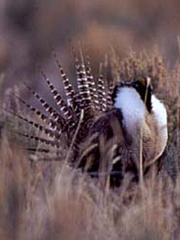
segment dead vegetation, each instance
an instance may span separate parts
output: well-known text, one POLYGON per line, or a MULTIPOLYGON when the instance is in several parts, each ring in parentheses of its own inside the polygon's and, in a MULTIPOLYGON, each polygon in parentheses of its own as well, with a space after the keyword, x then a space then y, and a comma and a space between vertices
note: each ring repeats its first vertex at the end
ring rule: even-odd
MULTIPOLYGON (((179 95, 180 73, 178 69, 179 64, 171 71, 165 66, 163 61, 159 54, 149 56, 144 53, 137 54, 132 51, 125 60, 121 61, 113 57, 111 61, 114 70, 113 73, 114 77, 118 76, 122 79, 129 79, 139 74, 147 74, 152 76, 154 80, 153 85, 157 94, 166 104, 168 112, 169 124, 169 140, 167 148, 165 152, 161 158, 162 162, 162 167, 160 172, 157 176, 153 170, 145 180, 143 188, 136 184, 131 184, 131 176, 127 175, 123 180, 121 187, 116 189, 109 189, 108 185, 104 185, 102 181, 92 178, 76 169, 72 169, 66 164, 62 167, 63 162, 68 154, 68 150, 62 150, 61 161, 44 162, 38 161, 29 161, 29 155, 23 150, 23 146, 17 140, 17 135, 15 141, 8 137, 8 128, 2 127, 1 134, 0 153, 0 239, 8 240, 13 239, 38 239, 36 240, 65 239, 70 240, 81 239, 85 240, 92 239, 96 240, 105 239, 109 239, 140 240, 138 239, 159 240, 180 239, 180 232, 179 228, 180 224, 180 172, 179 167, 180 163, 179 152, 179 95)), ((7 115, 3 114, 1 118, 2 126, 6 125, 7 115)), ((11 121, 15 123, 18 129, 19 123, 11 115, 11 121)), ((101 159, 106 158, 106 152, 102 151, 101 159)), ((27 131, 33 131, 31 128, 27 131)))
MULTIPOLYGON (((23 0, 15 1, 0 1, 0 117, 0 239, 7 240, 52 240, 56 239, 65 240, 100 240, 104 239, 119 240, 180 240, 180 113, 179 109, 180 77, 180 62, 174 63, 179 57, 178 44, 176 37, 179 33, 180 21, 180 2, 176 0, 168 0, 146 1, 142 0, 112 1, 105 0, 91 1, 78 0, 30 1, 23 0), (24 77, 29 79, 29 83, 39 90, 45 91, 36 74, 36 64, 43 63, 47 72, 53 61, 49 60, 49 54, 52 50, 50 44, 60 53, 60 58, 66 70, 72 75, 73 62, 69 55, 69 38, 76 42, 80 39, 89 44, 88 49, 91 54, 92 63, 94 68, 99 68, 99 63, 112 43, 119 56, 127 58, 122 60, 117 58, 112 50, 111 55, 111 66, 113 70, 113 78, 120 80, 129 79, 139 74, 148 74, 152 76, 154 90, 158 96, 166 105, 168 113, 168 120, 169 138, 167 147, 161 159, 162 163, 161 172, 157 175, 153 173, 145 179, 144 188, 140 188, 139 184, 131 185, 131 175, 125 177, 120 188, 113 190, 102 187, 103 183, 65 165, 62 172, 62 165, 69 152, 66 148, 61 151, 60 161, 45 162, 37 160, 36 156, 23 151, 29 142, 17 132, 25 130, 33 135, 36 130, 19 120, 13 115, 7 112, 7 96, 2 100, 5 90, 24 77), (151 53, 157 43, 164 52, 166 65, 158 51, 151 53), (150 55, 141 52, 138 54, 132 51, 126 56, 129 47, 138 50, 147 49, 150 55), (12 127, 16 131, 16 135, 12 131, 12 127)), ((15 98, 11 96, 14 111, 29 115, 18 103, 15 98)), ((48 74, 59 82, 57 71, 48 74)), ((31 146, 37 149, 41 147, 35 142, 31 142, 31 146)), ((26 91, 23 96, 28 97, 26 91)))
POLYGON ((169 176, 161 174, 158 176, 152 175, 145 181, 145 185, 142 190, 138 184, 133 186, 129 187, 130 177, 126 176, 121 187, 115 190, 108 189, 104 189, 99 183, 78 171, 66 166, 62 172, 60 167, 54 163, 48 166, 54 169, 48 176, 47 166, 36 163, 32 167, 27 160, 27 156, 23 154, 22 150, 18 150, 17 147, 10 146, 4 137, 1 147, 0 190, 1 197, 0 212, 0 235, 1 239, 84 239, 152 239, 179 239, 179 223, 180 219, 179 212, 180 180, 178 175, 175 184, 169 176))

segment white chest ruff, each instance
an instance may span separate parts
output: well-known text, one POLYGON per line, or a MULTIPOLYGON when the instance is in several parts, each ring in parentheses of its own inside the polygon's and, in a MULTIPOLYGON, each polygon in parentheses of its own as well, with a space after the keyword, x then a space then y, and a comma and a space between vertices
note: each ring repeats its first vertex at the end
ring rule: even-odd
POLYGON ((143 135, 147 135, 151 141, 149 145, 155 146, 155 149, 151 151, 155 153, 150 154, 152 157, 152 162, 160 156, 164 150, 167 142, 167 115, 166 110, 163 104, 152 94, 152 112, 150 115, 146 108, 146 107, 139 94, 134 88, 130 87, 121 87, 115 99, 115 105, 114 103, 115 108, 119 108, 121 110, 123 117, 123 124, 127 132, 131 135, 132 139, 137 139, 137 135, 142 128, 143 132, 143 135), (147 122, 147 116, 151 120, 147 122))
POLYGON ((132 132, 136 131, 138 125, 142 123, 143 123, 146 111, 146 110, 145 106, 138 93, 134 88, 126 87, 122 87, 124 88, 121 88, 115 100, 115 105, 114 103, 115 108, 119 108, 121 110, 123 117, 124 125, 129 134, 132 134, 132 132))

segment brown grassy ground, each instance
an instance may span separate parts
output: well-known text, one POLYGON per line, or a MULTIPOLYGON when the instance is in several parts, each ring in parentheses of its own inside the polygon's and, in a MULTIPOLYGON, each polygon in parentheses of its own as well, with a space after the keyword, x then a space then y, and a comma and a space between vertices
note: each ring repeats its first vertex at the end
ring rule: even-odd
POLYGON ((67 167, 62 171, 58 165, 48 165, 48 168, 52 168, 51 175, 47 178, 47 167, 40 164, 30 166, 26 156, 21 151, 14 147, 9 145, 5 136, 1 145, 0 190, 0 239, 68 239, 133 239, 137 240, 142 239, 179 239, 180 235, 179 229, 180 219, 179 211, 180 207, 179 197, 180 195, 180 180, 178 175, 175 185, 168 175, 161 174, 158 176, 152 176, 146 179, 144 188, 142 190, 137 184, 129 189, 128 184, 130 179, 126 177, 121 187, 115 191, 107 189, 103 189, 99 184, 80 173, 67 167))
MULTIPOLYGON (((111 61, 114 69, 113 73, 115 77, 119 76, 123 79, 127 79, 132 77, 139 73, 150 74, 154 79, 153 83, 156 93, 166 104, 168 112, 169 142, 166 150, 162 158, 162 169, 158 176, 153 173, 146 178, 143 188, 136 184, 130 186, 130 177, 126 176, 121 187, 115 190, 104 188, 97 181, 66 165, 62 168, 63 159, 59 162, 28 162, 29 157, 22 149, 20 144, 17 144, 17 139, 12 141, 12 137, 5 129, 1 130, 0 157, 0 239, 8 240, 11 239, 35 239, 52 240, 57 239, 70 240, 81 239, 85 240, 91 239, 98 240, 102 239, 147 240, 161 240, 180 239, 180 172, 179 167, 180 163, 179 152, 179 95, 180 73, 177 64, 171 72, 167 67, 158 53, 150 56, 143 53, 138 54, 131 52, 122 62, 113 56, 111 61)), ((67 156, 67 150, 64 150, 63 155, 67 156)), ((14 125, 18 126, 13 119, 14 125)), ((3 123, 4 115, 2 118, 3 123)))
MULTIPOLYGON (((179 62, 175 63, 179 56, 177 36, 179 35, 180 23, 180 2, 176 0, 158 0, 154 1, 138 0, 111 0, 98 0, 94 1, 74 0, 32 1, 22 0, 0 1, 0 156, 0 239, 6 240, 15 239, 49 239, 84 239, 116 239, 133 240, 180 239, 179 227, 180 223, 180 139, 179 93, 180 77, 179 62), (140 189, 139 185, 129 188, 129 177, 127 176, 122 185, 117 191, 105 190, 93 180, 75 170, 65 167, 62 173, 62 163, 28 162, 29 156, 22 149, 21 145, 24 140, 18 138, 8 131, 3 131, 8 119, 15 130, 21 130, 27 128, 13 118, 2 114, 3 110, 2 96, 8 86, 11 86, 25 76, 30 80, 32 85, 44 91, 41 81, 36 81, 39 77, 39 72, 37 78, 35 69, 37 64, 45 64, 45 69, 49 70, 53 62, 49 57, 52 47, 60 54, 60 58, 67 71, 71 74, 72 60, 69 56, 69 39, 76 41, 80 39, 88 43, 93 65, 97 69, 97 65, 111 44, 119 55, 125 57, 129 47, 138 50, 146 49, 151 55, 130 53, 124 61, 112 59, 112 63, 114 70, 113 74, 117 78, 126 79, 144 71, 154 77, 153 85, 158 96, 165 102, 168 111, 169 139, 167 148, 162 158, 162 172, 157 176, 152 176, 145 180, 145 189, 140 189), (153 55, 152 51, 157 44, 164 53, 166 65, 157 52, 153 55)), ((48 72, 49 76, 59 82, 58 72, 48 72)), ((14 108, 19 111, 19 106, 15 103, 14 108)), ((63 156, 67 156, 67 150, 64 150, 63 156)), ((25 93, 26 100, 29 96, 25 93)))

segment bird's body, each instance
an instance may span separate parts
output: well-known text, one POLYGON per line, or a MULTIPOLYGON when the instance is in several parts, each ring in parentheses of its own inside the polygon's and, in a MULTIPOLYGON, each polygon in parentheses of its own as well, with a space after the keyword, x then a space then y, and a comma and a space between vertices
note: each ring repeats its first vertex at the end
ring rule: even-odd
POLYGON ((84 146, 84 152, 81 150, 80 159, 83 162, 79 165, 92 173, 100 167, 100 161, 104 161, 105 155, 109 154, 110 164, 108 165, 111 172, 117 173, 112 178, 116 178, 115 182, 118 183, 117 179, 121 179, 126 171, 133 171, 133 173, 138 174, 140 162, 140 154, 142 154, 144 170, 158 159, 164 151, 167 141, 167 115, 165 107, 155 95, 151 93, 150 108, 147 107, 141 95, 134 86, 134 82, 139 82, 138 78, 137 80, 127 83, 120 84, 115 91, 113 99, 114 103, 112 109, 100 116, 89 129, 89 132, 87 136, 86 142, 88 142, 88 138, 92 138, 89 144, 84 146), (94 165, 87 162, 88 158, 98 159, 98 163, 94 165), (93 147, 92 149, 93 143, 98 143, 93 147), (103 140, 103 145, 99 144, 103 140), (141 142, 142 144, 142 153, 141 150, 141 142), (104 148, 106 152, 104 156, 104 148), (92 137, 94 133, 94 139, 92 137))
POLYGON ((146 158, 145 165, 149 165, 150 163, 155 161, 162 153, 166 145, 167 141, 167 115, 165 107, 155 95, 152 95, 151 100, 151 111, 149 112, 140 95, 133 87, 129 86, 121 87, 117 96, 115 99, 115 103, 114 106, 122 111, 123 119, 123 125, 131 136, 133 140, 133 144, 135 145, 135 148, 137 148, 141 137, 142 137, 144 160, 146 158))
POLYGON ((81 64, 76 57, 77 86, 78 90, 74 90, 64 71, 56 59, 62 77, 67 98, 67 104, 61 97, 53 85, 43 73, 43 75, 57 104, 60 108, 61 114, 57 112, 43 99, 35 92, 31 88, 30 90, 42 105, 49 115, 45 115, 35 108, 20 99, 22 103, 32 111, 38 115, 45 125, 41 125, 22 117, 21 118, 41 131, 45 133, 46 139, 36 137, 36 140, 45 144, 46 149, 48 145, 59 148, 62 140, 61 135, 65 133, 64 141, 66 141, 67 147, 72 149, 69 160, 73 166, 78 167, 92 175, 95 174, 106 173, 112 175, 112 183, 118 182, 118 186, 124 173, 129 170, 136 168, 136 172, 138 171, 140 154, 142 153, 143 159, 144 168, 156 161, 163 152, 165 148, 167 140, 167 116, 165 106, 153 95, 151 85, 148 77, 141 77, 127 83, 121 83, 115 86, 113 81, 106 89, 104 79, 102 73, 96 83, 92 75, 89 61, 85 64, 81 55, 81 64), (52 141, 48 140, 50 135, 52 141), (142 144, 142 152, 141 151, 141 142, 142 144))

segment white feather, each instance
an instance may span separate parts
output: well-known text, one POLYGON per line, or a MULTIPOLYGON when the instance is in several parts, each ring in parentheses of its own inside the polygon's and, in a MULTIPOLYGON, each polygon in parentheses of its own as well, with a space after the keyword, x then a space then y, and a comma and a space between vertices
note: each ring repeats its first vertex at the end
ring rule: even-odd
POLYGON ((152 96, 152 111, 154 115, 155 121, 156 119, 157 126, 159 130, 159 135, 161 136, 161 140, 160 149, 158 157, 161 155, 164 150, 167 143, 168 136, 167 123, 167 114, 166 109, 163 103, 161 103, 159 99, 157 99, 153 94, 152 96))
POLYGON ((152 95, 151 102, 152 100, 152 110, 159 126, 159 127, 163 127, 166 126, 167 128, 167 114, 164 104, 160 102, 159 98, 158 100, 156 96, 152 95))
POLYGON ((136 131, 138 125, 142 123, 143 123, 145 117, 146 109, 144 103, 140 97, 139 93, 133 88, 131 87, 123 87, 121 88, 120 88, 115 99, 115 105, 114 103, 115 108, 117 108, 121 110, 123 117, 124 124, 127 130, 131 135, 132 133, 132 132, 136 131))

